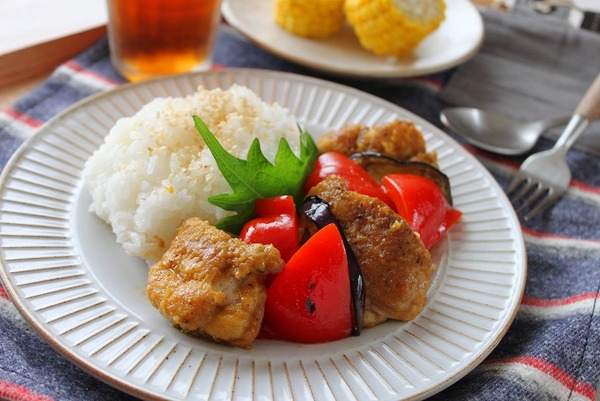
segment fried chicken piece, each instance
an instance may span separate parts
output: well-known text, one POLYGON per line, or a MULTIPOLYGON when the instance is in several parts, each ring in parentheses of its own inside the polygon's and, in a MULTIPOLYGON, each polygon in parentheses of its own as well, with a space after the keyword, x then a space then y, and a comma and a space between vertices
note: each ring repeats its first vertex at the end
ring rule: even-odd
MULTIPOLYGON (((379 199, 369 197, 347 189, 344 180, 337 176, 331 175, 308 191, 308 196, 315 195, 329 203, 333 214, 340 223, 346 237, 354 252, 361 267, 364 278, 366 291, 366 307, 363 325, 369 327, 382 322, 387 318, 402 320, 410 320, 417 316, 425 306, 427 291, 430 285, 435 266, 432 262, 430 253, 423 244, 419 235, 412 230, 407 222, 379 199)), ((309 231, 314 230, 312 224, 303 219, 303 225, 309 231)))
POLYGON ((358 143, 363 136, 367 135, 370 128, 361 124, 347 124, 341 128, 327 133, 318 139, 317 144, 320 153, 331 152, 341 153, 347 156, 363 151, 359 149, 358 143))
POLYGON ((317 143, 318 148, 321 153, 332 151, 344 154, 348 156, 361 152, 376 152, 401 160, 420 161, 429 163, 437 167, 437 156, 435 152, 427 152, 425 141, 421 132, 411 121, 397 119, 391 122, 368 127, 361 124, 350 124, 322 136, 317 143))
POLYGON ((147 295, 152 304, 156 308, 176 327, 187 333, 211 337, 215 340, 225 342, 242 347, 249 347, 258 335, 263 317, 267 293, 265 280, 270 273, 277 273, 282 269, 284 262, 276 248, 270 245, 248 244, 212 226, 207 222, 198 218, 190 218, 180 225, 170 247, 158 262, 150 268, 147 285, 147 295))

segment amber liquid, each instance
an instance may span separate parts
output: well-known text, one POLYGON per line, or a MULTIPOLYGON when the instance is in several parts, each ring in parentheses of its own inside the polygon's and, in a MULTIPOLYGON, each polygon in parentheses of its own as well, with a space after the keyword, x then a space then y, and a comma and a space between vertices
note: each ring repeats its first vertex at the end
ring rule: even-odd
POLYGON ((212 61, 212 50, 215 32, 217 28, 220 16, 219 9, 221 0, 108 0, 109 18, 109 32, 112 61, 119 72, 131 81, 137 81, 154 76, 185 72, 209 68, 212 61))

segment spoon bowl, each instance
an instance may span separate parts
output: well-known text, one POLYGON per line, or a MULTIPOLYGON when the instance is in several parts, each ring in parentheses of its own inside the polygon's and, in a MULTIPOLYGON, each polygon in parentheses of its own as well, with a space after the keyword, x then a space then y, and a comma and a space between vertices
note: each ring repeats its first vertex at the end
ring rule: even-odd
POLYGON ((570 117, 562 117, 539 121, 525 122, 513 119, 503 115, 474 108, 456 107, 454 108, 447 108, 442 111, 440 117, 443 124, 475 146, 488 151, 504 155, 517 155, 525 153, 531 150, 543 132, 550 128, 567 124, 570 117))

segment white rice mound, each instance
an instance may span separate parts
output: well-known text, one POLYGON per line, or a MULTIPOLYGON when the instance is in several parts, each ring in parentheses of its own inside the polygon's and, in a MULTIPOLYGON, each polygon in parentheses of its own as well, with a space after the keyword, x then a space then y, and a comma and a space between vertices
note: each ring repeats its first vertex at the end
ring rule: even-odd
POLYGON ((277 104, 267 104, 248 88, 236 85, 227 90, 207 90, 200 87, 195 94, 182 98, 157 98, 147 104, 133 116, 119 119, 106 137, 105 142, 86 162, 83 174, 92 198, 90 209, 111 226, 117 240, 128 254, 140 257, 151 263, 159 259, 169 246, 177 227, 184 219, 195 216, 213 223, 230 213, 210 204, 207 200, 209 196, 232 192, 195 127, 192 116, 198 115, 229 152, 245 160, 252 139, 259 138, 262 151, 269 160, 273 160, 281 138, 285 137, 298 156, 299 152, 299 133, 296 119, 284 108, 277 104))

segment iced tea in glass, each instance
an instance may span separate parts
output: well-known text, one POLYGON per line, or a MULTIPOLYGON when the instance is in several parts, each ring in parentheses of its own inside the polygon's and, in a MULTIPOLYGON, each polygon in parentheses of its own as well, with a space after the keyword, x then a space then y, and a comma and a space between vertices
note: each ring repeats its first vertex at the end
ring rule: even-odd
POLYGON ((109 19, 109 37, 112 63, 119 72, 130 81, 137 81, 155 76, 208 69, 212 63, 213 45, 220 18, 220 0, 107 0, 109 19))

